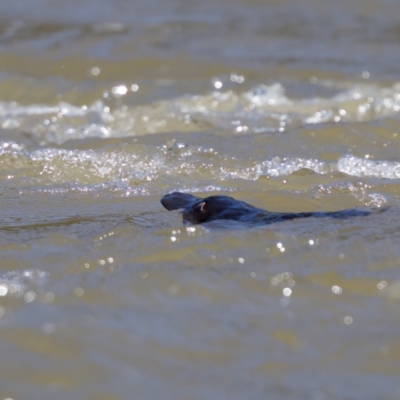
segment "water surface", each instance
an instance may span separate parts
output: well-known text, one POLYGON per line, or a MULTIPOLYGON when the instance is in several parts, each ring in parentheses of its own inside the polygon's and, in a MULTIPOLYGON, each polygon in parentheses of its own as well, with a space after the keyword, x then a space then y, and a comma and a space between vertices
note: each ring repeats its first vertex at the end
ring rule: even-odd
POLYGON ((93 1, 52 2, 32 0, 21 3, 5 0, 0 5, 0 323, 0 399, 158 399, 396 399, 400 398, 399 279, 400 128, 399 21, 400 3, 393 0, 371 1, 228 1, 93 1), (179 212, 167 212, 158 200, 172 190, 204 195, 225 194, 275 212, 336 211, 348 208, 377 210, 367 217, 349 219, 310 218, 251 228, 221 223, 199 226, 183 226, 179 212))

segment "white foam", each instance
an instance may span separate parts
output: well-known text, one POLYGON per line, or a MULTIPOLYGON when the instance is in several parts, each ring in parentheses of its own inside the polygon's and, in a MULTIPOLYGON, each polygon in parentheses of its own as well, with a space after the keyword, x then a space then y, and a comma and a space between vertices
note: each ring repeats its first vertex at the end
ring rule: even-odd
POLYGON ((372 83, 356 84, 346 84, 338 82, 330 82, 325 84, 339 92, 325 98, 315 97, 304 99, 289 98, 283 84, 259 85, 246 92, 238 93, 231 90, 198 95, 187 95, 150 104, 131 107, 123 105, 110 108, 102 98, 89 106, 76 106, 63 102, 55 106, 43 104, 20 105, 14 102, 0 102, 1 128, 7 130, 24 130, 31 133, 40 144, 62 143, 70 139, 93 137, 105 138, 110 137, 121 137, 175 131, 195 131, 216 128, 227 130, 233 133, 281 132, 295 126, 307 125, 327 122, 334 123, 341 122, 368 121, 398 114, 400 110, 400 84, 395 84, 390 87, 382 87, 372 83))
POLYGON ((350 155, 346 155, 339 158, 337 165, 338 171, 344 173, 348 175, 360 177, 373 177, 391 179, 400 179, 400 163, 391 161, 379 161, 364 159, 354 156, 350 155))

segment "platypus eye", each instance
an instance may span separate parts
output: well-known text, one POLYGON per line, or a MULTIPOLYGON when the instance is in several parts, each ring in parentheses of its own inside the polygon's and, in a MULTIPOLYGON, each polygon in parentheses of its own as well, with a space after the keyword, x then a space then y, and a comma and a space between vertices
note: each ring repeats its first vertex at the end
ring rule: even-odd
POLYGON ((206 202, 203 202, 199 204, 200 208, 201 213, 202 212, 205 212, 206 210, 206 202))

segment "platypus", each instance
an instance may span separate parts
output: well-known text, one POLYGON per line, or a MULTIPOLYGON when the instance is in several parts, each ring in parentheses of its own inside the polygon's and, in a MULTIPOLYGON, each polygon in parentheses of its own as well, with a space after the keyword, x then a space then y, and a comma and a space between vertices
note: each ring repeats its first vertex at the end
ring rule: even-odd
POLYGON ((310 212, 288 213, 271 212, 251 205, 247 203, 228 196, 217 195, 204 198, 197 197, 186 193, 175 192, 170 194, 165 195, 161 200, 162 205, 168 210, 182 209, 183 222, 187 224, 200 224, 217 220, 230 220, 242 222, 251 225, 260 225, 273 223, 300 218, 314 217, 317 218, 326 217, 344 219, 352 217, 365 216, 373 212, 369 210, 348 209, 340 211, 328 212, 310 212))

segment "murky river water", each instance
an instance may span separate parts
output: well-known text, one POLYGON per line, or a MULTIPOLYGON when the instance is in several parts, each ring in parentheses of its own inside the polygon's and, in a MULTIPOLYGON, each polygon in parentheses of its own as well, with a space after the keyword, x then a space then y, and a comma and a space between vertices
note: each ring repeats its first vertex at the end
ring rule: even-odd
POLYGON ((0 399, 114 399, 313 399, 400 399, 400 22, 400 2, 393 0, 208 1, 81 1, 2 0, 0 10, 0 399), (272 211, 328 211, 355 208, 377 210, 367 217, 339 220, 325 218, 297 220, 254 228, 226 224, 183 226, 179 212, 166 212, 158 200, 173 190, 201 195, 226 194, 272 211))

